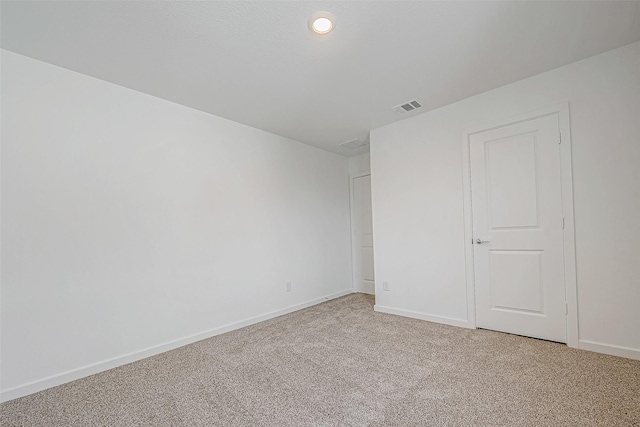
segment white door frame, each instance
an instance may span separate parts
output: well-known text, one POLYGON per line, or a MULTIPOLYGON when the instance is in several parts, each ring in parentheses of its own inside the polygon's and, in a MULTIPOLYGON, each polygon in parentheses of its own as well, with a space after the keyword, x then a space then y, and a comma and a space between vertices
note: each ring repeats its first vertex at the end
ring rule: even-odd
POLYGON ((465 261, 467 292, 467 319, 471 328, 476 328, 475 289, 472 214, 471 181, 470 166, 470 135, 550 115, 558 115, 561 138, 560 150, 561 164, 562 207, 564 221, 563 238, 564 260, 564 273, 567 310, 566 324, 567 334, 567 346, 579 349, 578 338, 578 312, 575 251, 574 212, 572 176, 571 145, 569 103, 564 103, 509 118, 495 121, 472 127, 462 134, 464 228, 465 244, 465 261))
POLYGON ((351 175, 349 175, 349 181, 350 188, 349 192, 350 196, 350 200, 351 244, 351 253, 352 275, 352 292, 356 292, 358 288, 356 285, 357 283, 357 272, 361 270, 361 266, 357 265, 356 258, 356 249, 354 245, 355 239, 355 220, 354 197, 354 179, 360 178, 371 175, 371 171, 367 171, 351 175))

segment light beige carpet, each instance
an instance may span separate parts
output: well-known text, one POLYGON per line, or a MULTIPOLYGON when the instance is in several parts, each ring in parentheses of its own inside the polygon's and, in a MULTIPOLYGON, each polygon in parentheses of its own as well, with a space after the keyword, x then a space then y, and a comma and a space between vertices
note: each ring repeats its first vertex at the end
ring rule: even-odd
POLYGON ((220 336, 3 404, 0 408, 1 426, 362 426, 640 426, 640 362, 571 349, 563 345, 484 330, 469 330, 373 312, 373 297, 354 294, 220 336))

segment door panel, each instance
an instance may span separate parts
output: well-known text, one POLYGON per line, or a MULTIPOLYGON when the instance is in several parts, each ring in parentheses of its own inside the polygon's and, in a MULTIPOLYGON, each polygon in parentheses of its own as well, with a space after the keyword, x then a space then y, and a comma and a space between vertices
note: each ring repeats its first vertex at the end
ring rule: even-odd
POLYGON ((472 204, 477 327, 485 328, 566 343, 566 320, 561 195, 561 184, 558 115, 552 115, 502 127, 470 136, 472 204))
POLYGON ((354 243, 353 241, 354 259, 355 291, 372 294, 375 294, 374 275, 373 238, 372 213, 371 192, 371 182, 370 175, 367 175, 353 179, 354 243))
POLYGON ((362 261, 362 280, 366 282, 373 284, 374 280, 374 275, 373 252, 373 247, 367 247, 363 246, 362 250, 363 254, 362 261))
POLYGON ((511 251, 489 250, 490 256, 491 270, 490 275, 491 309, 497 309, 541 313, 543 313, 542 306, 541 251, 536 250, 522 251, 511 251), (520 282, 518 288, 512 285, 516 282, 520 282))
POLYGON ((523 135, 500 139, 486 143, 486 180, 490 225, 491 229, 532 227, 538 225, 537 202, 537 179, 535 154, 536 150, 535 132, 523 135))

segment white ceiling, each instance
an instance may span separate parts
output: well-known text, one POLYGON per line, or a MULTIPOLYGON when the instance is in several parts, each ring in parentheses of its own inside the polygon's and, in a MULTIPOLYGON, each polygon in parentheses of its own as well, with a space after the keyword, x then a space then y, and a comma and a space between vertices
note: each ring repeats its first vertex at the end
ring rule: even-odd
POLYGON ((337 144, 356 138, 367 138, 367 131, 419 113, 395 114, 389 108, 417 96, 426 111, 640 39, 640 2, 405 2, 389 1, 187 2, 19 2, 1 1, 1 44, 3 48, 331 151, 347 155, 363 152, 344 149, 337 144), (336 18, 336 28, 323 37, 308 31, 307 20, 314 11, 329 10, 336 18))

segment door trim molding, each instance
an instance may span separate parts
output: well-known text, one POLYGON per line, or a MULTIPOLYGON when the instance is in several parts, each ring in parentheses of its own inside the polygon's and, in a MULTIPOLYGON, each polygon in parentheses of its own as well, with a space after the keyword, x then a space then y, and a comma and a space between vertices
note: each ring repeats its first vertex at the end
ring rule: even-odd
POLYGON ((562 208, 565 224, 563 235, 565 294, 568 311, 566 319, 567 346, 579 349, 577 288, 576 269, 573 188, 571 151, 570 116, 569 103, 560 104, 508 118, 482 123, 471 127, 464 131, 462 137, 462 167, 465 263, 467 319, 469 327, 476 328, 475 287, 473 250, 472 209, 470 164, 470 136, 479 133, 502 127, 551 115, 557 115, 559 120, 559 128, 561 135, 560 153, 561 163, 562 208))
POLYGON ((349 191, 350 213, 350 228, 351 240, 350 244, 351 248, 352 283, 352 288, 353 292, 358 292, 357 279, 358 266, 356 260, 356 251, 354 243, 355 241, 355 221, 354 198, 354 179, 360 178, 371 175, 370 170, 349 175, 349 191))

